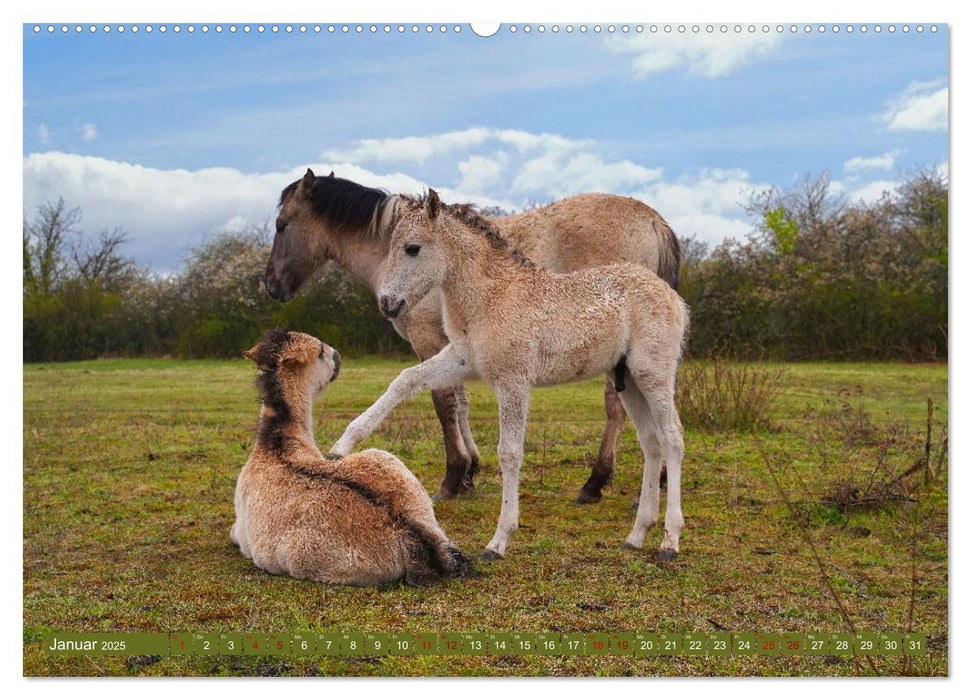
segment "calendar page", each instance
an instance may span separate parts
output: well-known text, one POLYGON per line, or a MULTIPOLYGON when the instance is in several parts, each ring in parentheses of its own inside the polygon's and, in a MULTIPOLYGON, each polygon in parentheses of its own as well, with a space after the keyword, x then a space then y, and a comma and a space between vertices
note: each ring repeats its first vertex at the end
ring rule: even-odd
POLYGON ((655 22, 647 5, 599 22, 329 22, 323 5, 318 22, 199 22, 24 21, 23 50, 23 676, 947 677, 949 673, 949 68, 952 27, 945 21, 785 21, 786 7, 767 20, 655 22))

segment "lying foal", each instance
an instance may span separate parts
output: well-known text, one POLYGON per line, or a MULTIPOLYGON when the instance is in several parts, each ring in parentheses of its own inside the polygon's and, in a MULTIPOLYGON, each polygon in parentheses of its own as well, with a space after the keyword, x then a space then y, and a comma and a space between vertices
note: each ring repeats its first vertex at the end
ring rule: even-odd
POLYGON ((415 476, 391 453, 373 449, 343 457, 324 457, 317 448, 312 433, 312 407, 314 399, 338 376, 341 360, 337 352, 314 337, 275 329, 244 355, 258 365, 260 372, 257 381, 263 403, 255 446, 238 479, 235 500, 236 521, 230 535, 245 556, 270 573, 341 584, 374 585, 404 578, 407 583, 418 585, 445 577, 459 577, 470 572, 470 559, 450 542, 435 520, 432 502, 415 476))

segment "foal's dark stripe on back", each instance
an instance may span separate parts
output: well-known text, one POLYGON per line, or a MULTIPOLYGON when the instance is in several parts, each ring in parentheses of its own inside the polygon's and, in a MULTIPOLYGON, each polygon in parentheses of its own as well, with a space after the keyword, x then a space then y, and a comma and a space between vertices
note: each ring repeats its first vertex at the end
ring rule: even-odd
POLYGON ((626 356, 621 356, 621 357, 614 369, 615 378, 614 383, 615 390, 619 393, 623 392, 626 388, 625 381, 625 373, 627 369, 626 360, 626 356))
MULTIPOLYGON (((343 178, 317 176, 315 182, 314 189, 311 198, 311 206, 314 213, 327 221, 330 226, 357 229, 369 226, 376 211, 385 204, 389 197, 389 193, 383 189, 367 187, 343 178)), ((280 205, 294 193, 299 185, 299 180, 285 187, 280 198, 280 205)))
POLYGON ((300 467, 292 464, 281 457, 281 461, 289 470, 298 475, 312 480, 327 481, 346 488, 361 497, 372 506, 386 510, 392 519, 402 524, 405 528, 418 542, 425 553, 427 559, 439 574, 446 575, 451 573, 445 562, 443 562, 436 548, 421 527, 401 514, 394 511, 391 507, 378 493, 358 482, 329 473, 300 467))

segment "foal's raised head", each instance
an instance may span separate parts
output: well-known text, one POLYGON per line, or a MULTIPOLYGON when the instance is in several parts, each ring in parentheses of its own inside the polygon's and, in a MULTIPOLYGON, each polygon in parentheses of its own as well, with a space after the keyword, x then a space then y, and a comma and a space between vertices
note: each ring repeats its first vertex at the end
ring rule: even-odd
POLYGON ((444 282, 447 271, 447 258, 441 240, 442 206, 436 191, 430 188, 426 196, 417 200, 411 200, 399 211, 399 217, 391 235, 390 248, 384 280, 378 293, 380 311, 386 318, 395 318, 414 306, 430 291, 444 282))
POLYGON ((307 395, 314 397, 325 389, 338 375, 341 365, 341 358, 338 352, 318 339, 305 333, 275 329, 270 331, 251 349, 242 354, 256 364, 260 371, 259 385, 264 403, 290 403, 304 400, 307 395))

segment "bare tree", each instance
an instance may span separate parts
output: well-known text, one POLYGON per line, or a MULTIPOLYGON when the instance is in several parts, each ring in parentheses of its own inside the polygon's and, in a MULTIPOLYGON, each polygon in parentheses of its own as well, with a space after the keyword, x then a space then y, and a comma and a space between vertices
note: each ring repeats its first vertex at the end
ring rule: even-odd
POLYGON ((68 209, 61 197, 55 203, 47 202, 40 207, 32 224, 24 223, 24 272, 25 292, 49 293, 55 288, 67 271, 68 263, 65 255, 68 239, 77 233, 77 227, 83 217, 79 208, 68 209), (29 283, 31 288, 25 287, 29 283))
POLYGON ((79 237, 71 246, 71 255, 76 272, 86 284, 97 282, 105 289, 114 291, 121 287, 135 271, 134 261, 119 256, 118 249, 130 239, 127 233, 119 227, 110 231, 106 230, 101 232, 97 242, 89 242, 79 237))

